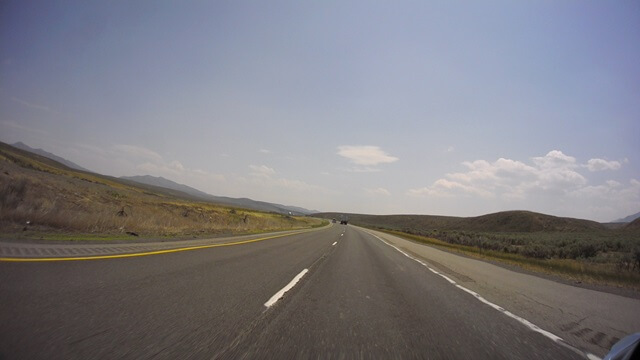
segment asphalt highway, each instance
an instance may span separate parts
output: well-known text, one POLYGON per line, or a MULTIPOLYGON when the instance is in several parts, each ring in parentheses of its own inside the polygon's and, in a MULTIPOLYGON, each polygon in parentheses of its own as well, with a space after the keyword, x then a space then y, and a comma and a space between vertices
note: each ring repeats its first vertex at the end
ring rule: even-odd
POLYGON ((503 314, 368 232, 349 226, 336 225, 325 229, 255 242, 146 256, 95 260, 16 263, 0 261, 0 359, 189 359, 286 358, 557 359, 582 359, 583 353, 503 314))

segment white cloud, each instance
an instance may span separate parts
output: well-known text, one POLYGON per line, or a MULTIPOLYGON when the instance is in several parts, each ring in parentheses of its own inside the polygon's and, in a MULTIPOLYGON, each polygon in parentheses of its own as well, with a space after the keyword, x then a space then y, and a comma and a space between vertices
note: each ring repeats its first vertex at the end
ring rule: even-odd
POLYGON ((585 209, 590 214, 606 221, 611 221, 622 216, 637 212, 640 207, 640 181, 632 178, 626 185, 616 181, 610 180, 600 185, 586 186, 569 193, 568 196, 571 200, 572 206, 579 211, 585 209))
POLYGON ((374 189, 366 188, 364 190, 365 192, 370 195, 385 196, 391 196, 391 194, 387 189, 380 187, 374 189))
POLYGON ((318 186, 309 184, 303 181, 275 176, 277 172, 272 168, 265 165, 249 165, 251 178, 248 179, 244 178, 239 178, 241 181, 248 182, 256 186, 263 187, 266 191, 271 190, 274 188, 279 188, 291 191, 303 192, 323 190, 318 186))
POLYGON ((491 192, 480 187, 476 187, 458 182, 445 179, 436 180, 432 186, 408 190, 407 195, 418 197, 430 196, 441 197, 448 197, 461 194, 474 195, 485 197, 490 197, 494 195, 491 192))
POLYGON ((442 196, 446 194, 441 194, 436 190, 430 187, 423 187, 419 188, 409 189, 406 193, 407 195, 415 197, 421 197, 438 196, 442 196))
POLYGON ((371 167, 355 167, 353 168, 343 169, 348 172, 359 173, 369 173, 380 172, 381 170, 382 169, 371 167))
POLYGON ((621 186, 622 184, 616 181, 612 180, 607 180, 606 183, 609 187, 615 188, 621 186))
POLYGON ((260 153, 265 154, 269 154, 272 152, 269 150, 265 149, 261 149, 257 151, 260 153))
MULTIPOLYGON (((574 157, 566 155, 560 151, 554 150, 543 156, 531 158, 530 163, 504 158, 491 162, 483 160, 462 163, 466 171, 448 174, 427 186, 410 189, 406 192, 407 196, 419 198, 429 198, 435 201, 452 201, 436 199, 441 198, 472 198, 487 209, 504 208, 523 208, 566 216, 593 218, 608 222, 625 214, 637 212, 640 207, 640 181, 632 179, 625 182, 611 179, 598 184, 590 184, 585 175, 589 173, 589 163, 581 164, 574 157)), ((602 162, 591 162, 592 167, 602 168, 602 162)), ((616 166, 607 161, 609 169, 616 166)))
POLYGON ((568 194, 574 197, 585 198, 583 197, 592 198, 597 198, 601 200, 612 201, 622 203, 631 200, 640 200, 640 182, 635 179, 631 179, 629 182, 629 186, 625 186, 617 181, 610 180, 601 185, 583 187, 568 194))
POLYGON ((209 182, 221 182, 226 180, 223 175, 207 172, 201 169, 192 169, 185 166, 179 161, 175 160, 167 160, 158 153, 152 150, 138 145, 117 144, 105 151, 90 145, 77 145, 85 150, 92 151, 97 155, 105 158, 110 162, 120 164, 120 167, 126 169, 127 175, 145 175, 162 176, 178 182, 185 182, 198 181, 198 183, 206 184, 209 182))
POLYGON ((377 146, 358 146, 344 145, 338 147, 338 151, 337 154, 348 159, 353 163, 357 165, 368 166, 375 166, 379 164, 396 162, 399 158, 391 156, 377 146))
POLYGON ((533 157, 533 162, 541 168, 547 168, 570 167, 574 167, 576 162, 575 158, 564 154, 558 150, 552 150, 546 155, 542 157, 533 157))
POLYGON ((122 155, 134 160, 148 160, 154 162, 165 162, 161 155, 149 149, 135 145, 117 144, 113 146, 114 150, 122 155))
POLYGON ((269 177, 275 174, 276 173, 274 169, 264 165, 256 166, 258 165, 248 165, 251 170, 251 175, 261 177, 269 177))
POLYGON ((617 161, 608 161, 603 159, 595 158, 589 160, 587 164, 588 169, 593 172, 597 171, 612 170, 617 170, 621 168, 621 163, 617 161))
POLYGON ((272 184, 279 187, 289 190, 297 191, 298 192, 303 192, 316 191, 323 190, 318 186, 310 184, 303 181, 292 179, 278 178, 273 180, 272 184))
POLYGON ((557 150, 549 151, 545 156, 531 158, 532 164, 505 158, 501 158, 493 162, 478 160, 471 162, 462 162, 467 169, 465 172, 451 173, 436 181, 430 186, 408 190, 407 194, 411 196, 436 196, 475 195, 483 197, 498 196, 506 200, 525 199, 541 192, 551 194, 564 194, 584 188, 588 181, 578 170, 583 167, 577 163, 576 159, 557 150))

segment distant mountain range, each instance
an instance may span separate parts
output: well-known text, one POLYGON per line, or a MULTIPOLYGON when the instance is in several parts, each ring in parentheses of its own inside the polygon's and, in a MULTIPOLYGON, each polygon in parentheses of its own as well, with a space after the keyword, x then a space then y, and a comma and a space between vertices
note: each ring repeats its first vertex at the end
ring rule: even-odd
MULTIPOLYGON (((512 231, 534 231, 554 229, 559 230, 598 228, 601 224, 584 220, 551 217, 547 215, 523 211, 514 211, 487 215, 474 218, 466 218, 419 215, 394 215, 384 216, 353 214, 348 214, 353 220, 364 225, 370 225, 374 223, 384 223, 389 222, 396 227, 400 225, 413 227, 417 225, 424 226, 428 224, 434 228, 448 228, 482 230, 501 228, 512 231)), ((162 177, 144 175, 140 176, 121 177, 120 179, 137 183, 171 190, 186 194, 198 200, 262 211, 273 212, 282 214, 303 215, 317 214, 317 216, 329 218, 339 218, 341 213, 320 213, 316 210, 309 210, 304 208, 260 201, 247 198, 235 198, 212 195, 186 185, 177 183, 162 177)), ((89 172, 91 171, 63 158, 42 149, 36 149, 18 141, 11 146, 51 159, 73 169, 89 172)), ((640 218, 640 212, 605 225, 615 226, 618 222, 617 227, 625 226, 621 223, 633 223, 636 228, 638 224, 636 220, 640 218)))
MULTIPOLYGON (((171 181, 162 177, 156 177, 148 175, 141 176, 121 177, 120 179, 131 181, 140 184, 144 184, 185 193, 198 200, 261 211, 272 212, 283 214, 300 215, 307 215, 319 212, 316 210, 310 210, 295 206, 290 206, 254 200, 247 198, 236 198, 217 196, 211 195, 191 187, 171 181)), ((93 172, 66 159, 41 149, 35 149, 21 142, 12 144, 13 147, 51 159, 72 169, 88 172, 93 172)))
POLYGON ((263 211, 274 212, 283 214, 302 215, 307 215, 319 212, 315 210, 309 210, 304 208, 254 200, 247 198, 234 198, 211 195, 186 185, 180 184, 162 177, 158 177, 147 175, 141 176, 119 177, 122 179, 128 180, 143 184, 161 187, 178 191, 185 193, 202 200, 227 205, 263 211))
POLYGON ((635 214, 627 216, 627 217, 613 221, 615 223, 630 223, 634 221, 635 220, 640 218, 640 212, 635 214))
POLYGON ((155 238, 159 236, 170 236, 174 238, 191 238, 304 228, 321 224, 320 220, 301 216, 286 216, 288 209, 270 208, 281 212, 260 212, 247 207, 231 207, 180 191, 75 169, 47 157, 0 142, 0 201, 2 205, 2 214, 0 224, 0 234, 13 233, 29 230, 29 234, 54 231, 66 234, 104 234, 106 239, 128 235, 155 238))
POLYGON ((58 162, 68 167, 73 169, 82 171, 91 172, 91 171, 76 164, 70 161, 56 155, 48 152, 42 149, 36 149, 29 146, 21 142, 15 142, 12 146, 50 159, 58 162))

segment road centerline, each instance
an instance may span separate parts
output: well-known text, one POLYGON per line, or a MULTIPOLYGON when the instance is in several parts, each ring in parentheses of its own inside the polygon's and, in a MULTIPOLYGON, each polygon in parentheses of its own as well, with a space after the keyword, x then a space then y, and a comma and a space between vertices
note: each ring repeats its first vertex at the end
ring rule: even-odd
POLYGON ((276 293, 266 302, 264 304, 265 307, 269 308, 275 304, 279 299, 283 297, 286 292, 293 288, 308 271, 306 268, 303 270, 297 275, 284 287, 276 293))

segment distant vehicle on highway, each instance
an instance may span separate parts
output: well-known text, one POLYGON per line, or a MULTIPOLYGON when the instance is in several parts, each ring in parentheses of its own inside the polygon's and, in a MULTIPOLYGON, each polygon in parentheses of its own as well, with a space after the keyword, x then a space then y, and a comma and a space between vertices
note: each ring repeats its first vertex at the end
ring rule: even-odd
POLYGON ((336 223, 336 219, 334 217, 332 220, 332 223, 336 223))
POLYGON ((348 219, 349 220, 347 216, 341 215, 341 217, 340 224, 345 225, 349 224, 348 223, 348 219))

